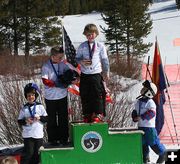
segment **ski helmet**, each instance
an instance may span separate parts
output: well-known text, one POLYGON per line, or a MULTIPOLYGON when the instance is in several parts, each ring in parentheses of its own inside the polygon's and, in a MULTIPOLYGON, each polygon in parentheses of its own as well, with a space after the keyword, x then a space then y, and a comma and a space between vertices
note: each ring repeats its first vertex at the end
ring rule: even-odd
POLYGON ((155 84, 151 82, 150 83, 147 79, 144 83, 143 81, 143 87, 142 92, 144 93, 141 93, 142 95, 148 97, 148 98, 152 98, 156 95, 157 91, 157 88, 155 84))
POLYGON ((24 94, 25 98, 27 98, 27 94, 30 93, 34 93, 35 95, 36 100, 39 95, 39 90, 38 86, 34 83, 28 83, 24 88, 24 94))

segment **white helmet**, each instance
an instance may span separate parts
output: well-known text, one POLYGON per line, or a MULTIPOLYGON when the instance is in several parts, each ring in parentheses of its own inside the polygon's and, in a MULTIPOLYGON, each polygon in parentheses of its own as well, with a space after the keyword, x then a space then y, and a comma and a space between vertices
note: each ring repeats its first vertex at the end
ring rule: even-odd
POLYGON ((144 93, 140 93, 143 95, 149 98, 153 98, 156 94, 157 92, 157 88, 155 84, 151 82, 150 83, 147 79, 144 83, 143 81, 143 87, 144 85, 143 92, 144 93))

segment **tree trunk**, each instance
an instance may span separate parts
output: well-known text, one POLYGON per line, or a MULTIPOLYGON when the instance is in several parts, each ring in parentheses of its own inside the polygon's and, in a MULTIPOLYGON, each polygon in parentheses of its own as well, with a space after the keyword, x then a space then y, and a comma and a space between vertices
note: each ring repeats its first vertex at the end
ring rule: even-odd
POLYGON ((30 50, 29 43, 29 28, 30 30, 29 22, 29 18, 30 17, 26 16, 26 22, 25 20, 26 24, 25 37, 25 57, 28 58, 29 56, 29 48, 30 50))
POLYGON ((14 45, 14 55, 17 56, 18 56, 18 44, 17 29, 17 23, 16 8, 16 0, 12 1, 14 2, 13 7, 13 25, 14 35, 13 39, 14 45))

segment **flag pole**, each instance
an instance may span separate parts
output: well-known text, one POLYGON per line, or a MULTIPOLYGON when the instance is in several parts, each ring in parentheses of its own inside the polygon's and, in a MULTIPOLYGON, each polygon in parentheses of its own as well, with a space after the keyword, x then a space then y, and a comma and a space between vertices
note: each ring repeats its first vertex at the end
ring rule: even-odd
POLYGON ((169 126, 167 122, 167 119, 165 117, 165 121, 167 125, 168 130, 170 134, 171 139, 174 145, 174 142, 175 144, 173 137, 169 126))
MULTIPOLYGON (((62 38, 62 44, 64 52, 65 54, 65 45, 64 32, 63 19, 61 19, 61 24, 62 38)), ((66 58, 66 53, 65 55, 65 60, 66 58)))
POLYGON ((150 56, 148 56, 148 62, 146 66, 147 67, 146 74, 146 81, 147 79, 147 72, 149 75, 152 82, 152 77, 150 72, 149 67, 150 56))
POLYGON ((166 91, 169 103, 170 110, 172 118, 173 124, 174 129, 177 141, 178 147, 179 145, 179 141, 178 137, 177 130, 176 126, 173 112, 172 107, 170 95, 168 89, 169 85, 170 87, 169 81, 165 73, 166 83, 168 86, 167 88, 166 86, 166 91))
POLYGON ((169 93, 167 88, 166 87, 166 91, 168 98, 169 104, 172 117, 174 129, 177 141, 178 147, 179 145, 179 141, 178 137, 177 130, 174 117, 174 114, 173 114, 171 102, 169 93))
POLYGON ((180 68, 178 62, 178 57, 177 59, 177 64, 178 70, 176 78, 176 82, 178 80, 179 72, 180 68))
MULTIPOLYGON (((167 77, 167 74, 164 72, 166 83, 166 92, 168 97, 169 105, 172 117, 174 129, 177 141, 179 147, 179 142, 178 137, 177 130, 176 126, 173 112, 172 107, 170 95, 168 89, 169 86, 170 88, 170 84, 169 81, 167 77)), ((165 58, 165 62, 166 64, 166 56, 165 58)), ((165 69, 165 65, 164 66, 164 71, 165 69)))
MULTIPOLYGON (((61 24, 62 38, 62 44, 64 52, 65 56, 64 54, 64 59, 67 60, 67 58, 65 52, 66 48, 65 50, 65 41, 64 30, 63 19, 61 19, 61 24)), ((71 96, 69 92, 67 92, 68 107, 68 111, 71 109, 72 103, 71 104, 72 100, 71 102, 71 96)), ((68 114, 70 122, 72 122, 72 116, 70 112, 68 112, 70 114, 68 114)))

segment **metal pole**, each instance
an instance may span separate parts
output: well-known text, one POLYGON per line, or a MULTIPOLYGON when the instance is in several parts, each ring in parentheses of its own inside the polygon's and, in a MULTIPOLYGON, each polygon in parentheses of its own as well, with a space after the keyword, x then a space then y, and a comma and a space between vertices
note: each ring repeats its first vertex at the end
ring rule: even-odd
MULTIPOLYGON (((176 127, 174 116, 172 109, 172 107, 170 97, 168 90, 168 88, 166 88, 166 92, 168 97, 169 102, 170 110, 172 117, 174 128, 175 133, 178 145, 179 147, 179 141, 176 127)), ((166 77, 167 84, 169 84, 167 77, 168 76, 164 76, 166 77)))
POLYGON ((147 79, 147 72, 149 74, 151 81, 152 79, 152 77, 150 72, 149 67, 150 56, 148 56, 148 60, 146 73, 146 81, 147 79))

